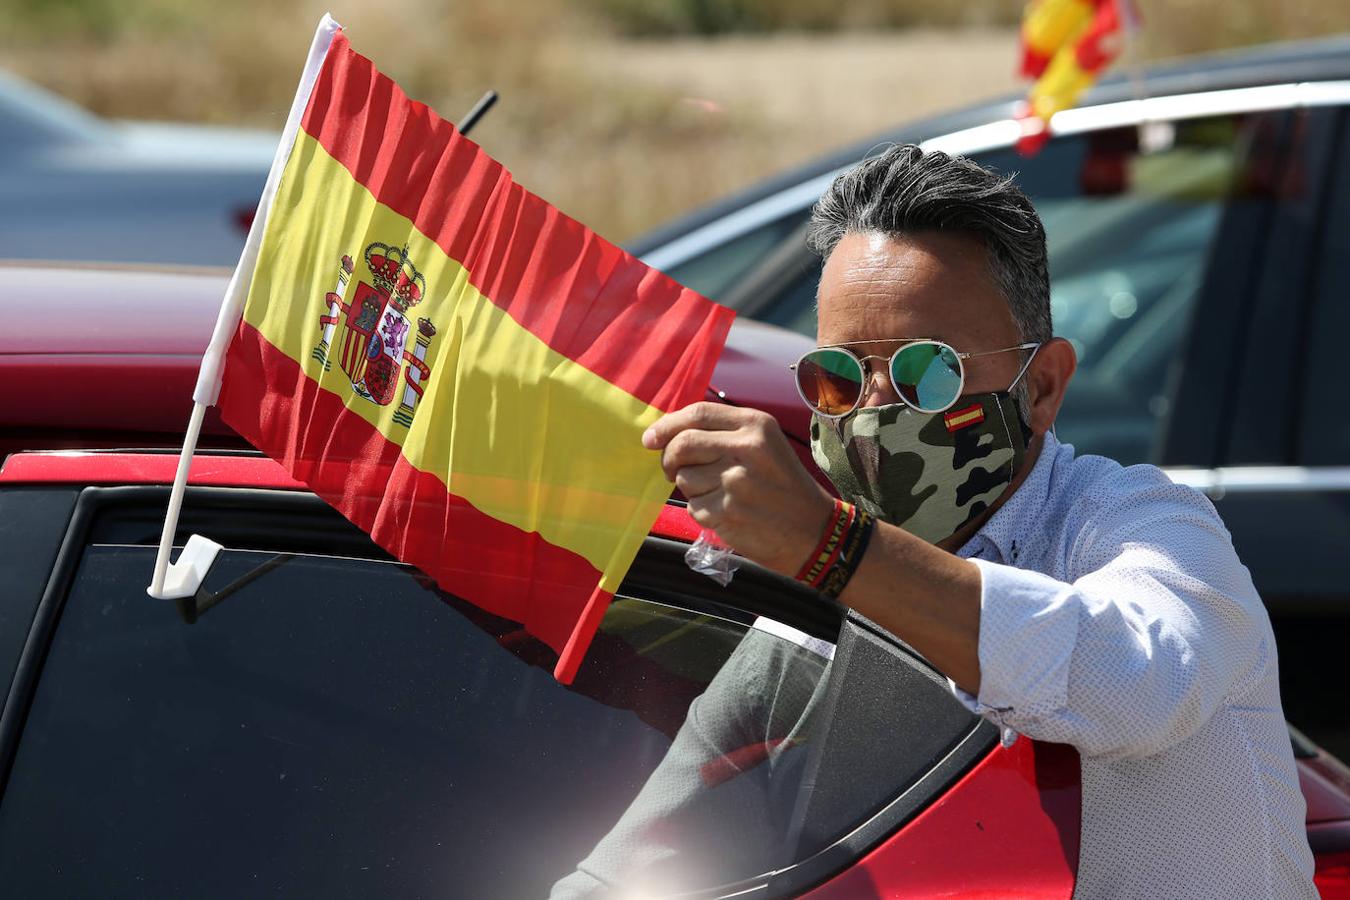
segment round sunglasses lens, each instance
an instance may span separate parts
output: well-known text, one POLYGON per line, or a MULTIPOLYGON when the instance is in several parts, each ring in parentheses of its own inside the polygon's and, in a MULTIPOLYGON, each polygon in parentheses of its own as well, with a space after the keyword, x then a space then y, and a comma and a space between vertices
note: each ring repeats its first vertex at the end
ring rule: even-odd
POLYGON ((914 407, 925 412, 937 412, 949 407, 958 397, 962 388, 961 364, 956 352, 948 345, 935 342, 925 342, 907 345, 898 351, 892 361, 892 377, 896 388, 904 399, 914 407))
POLYGON ((796 368, 797 384, 803 398, 807 404, 819 412, 833 416, 843 415, 855 407, 862 393, 863 371, 857 359, 846 351, 826 348, 814 351, 803 356, 796 368))

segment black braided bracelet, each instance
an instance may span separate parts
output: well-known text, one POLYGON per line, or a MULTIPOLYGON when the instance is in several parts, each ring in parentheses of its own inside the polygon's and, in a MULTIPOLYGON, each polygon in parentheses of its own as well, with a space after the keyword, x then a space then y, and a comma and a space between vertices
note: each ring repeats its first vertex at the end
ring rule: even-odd
POLYGON ((818 589, 823 595, 832 599, 836 599, 849 582, 857 568, 866 550, 875 525, 874 517, 859 509, 842 540, 842 546, 838 555, 830 569, 821 577, 818 589))

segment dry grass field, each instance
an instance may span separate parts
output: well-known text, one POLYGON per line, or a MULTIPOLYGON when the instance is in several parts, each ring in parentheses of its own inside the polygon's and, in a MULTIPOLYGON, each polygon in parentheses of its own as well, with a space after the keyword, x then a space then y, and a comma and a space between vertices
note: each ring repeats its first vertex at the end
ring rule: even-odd
MULTIPOLYGON (((680 3, 639 0, 514 0, 510 3, 385 0, 381 3, 243 0, 224 5, 201 0, 0 0, 0 66, 28 77, 105 116, 200 121, 280 129, 314 22, 330 6, 354 43, 415 96, 455 119, 488 87, 501 91, 502 101, 473 135, 523 183, 611 238, 622 240, 689 208, 891 124, 1022 87, 1014 77, 1017 0, 977 0, 961 8, 940 0, 877 0, 853 5, 815 0, 739 1, 727 7, 811 30, 740 30, 717 36, 667 33, 681 24, 655 30, 658 36, 635 36, 650 9, 678 9, 680 3), (905 29, 869 27, 882 23, 920 23, 905 29)), ((1350 28, 1350 5, 1299 0, 1144 0, 1146 30, 1130 52, 1141 58, 1350 28)))

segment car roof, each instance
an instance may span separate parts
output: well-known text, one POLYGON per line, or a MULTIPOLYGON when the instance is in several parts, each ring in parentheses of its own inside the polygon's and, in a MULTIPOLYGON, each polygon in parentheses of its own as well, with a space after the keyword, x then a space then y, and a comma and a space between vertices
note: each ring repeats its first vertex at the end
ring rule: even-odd
MULTIPOLYGON (((99 446, 173 446, 181 441, 191 409, 191 393, 203 351, 209 339, 228 275, 221 269, 118 267, 55 263, 7 263, 0 265, 0 289, 16 302, 7 304, 5 328, 0 333, 0 375, 11 388, 0 394, 0 457, 15 450, 99 446)), ((212 414, 203 429, 204 446, 247 446, 212 414)))
MULTIPOLYGON (((229 276, 227 269, 212 268, 0 262, 0 290, 15 301, 7 305, 5 328, 0 329, 0 375, 7 387, 0 395, 0 457, 20 449, 46 449, 179 446, 191 411, 191 397, 201 358, 212 332, 229 276)), ((713 378, 714 388, 724 391, 731 402, 772 411, 786 429, 804 439, 809 417, 787 374, 787 366, 813 345, 808 338, 770 325, 744 320, 735 323, 713 378)), ((203 447, 243 448, 247 446, 210 410, 203 431, 203 447)))
POLYGON ((0 355, 112 354, 163 357, 196 356, 198 360, 212 329, 230 271, 220 268, 28 262, 6 262, 0 268, 7 296, 25 298, 26 302, 13 304, 6 312, 6 327, 0 334, 0 355))
MULTIPOLYGON (((1083 108, 1147 97, 1173 97, 1187 94, 1284 84, 1350 79, 1350 33, 1321 39, 1281 43, 1195 56, 1116 71, 1099 81, 1084 97, 1078 108, 1083 108)), ((642 257, 707 224, 789 188, 836 171, 862 159, 879 146, 894 143, 918 143, 1014 116, 1025 95, 1022 91, 897 126, 849 144, 677 218, 628 243, 630 251, 642 257)))

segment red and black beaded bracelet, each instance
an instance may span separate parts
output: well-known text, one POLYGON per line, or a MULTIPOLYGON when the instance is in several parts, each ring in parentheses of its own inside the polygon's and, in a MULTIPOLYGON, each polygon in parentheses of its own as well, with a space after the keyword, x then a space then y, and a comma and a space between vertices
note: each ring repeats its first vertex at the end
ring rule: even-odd
POLYGON ((840 550, 833 564, 822 576, 818 589, 822 595, 834 599, 842 592, 856 571, 866 550, 875 526, 875 518, 862 510, 857 510, 848 529, 843 537, 840 550))
POLYGON ((832 565, 838 554, 843 538, 854 515, 854 507, 835 498, 832 512, 820 541, 795 577, 800 581, 812 587, 818 587, 820 580, 832 565))
POLYGON ((846 585, 856 570, 869 541, 875 522, 874 516, 836 498, 833 511, 821 540, 795 578, 831 598, 836 598, 846 585))

